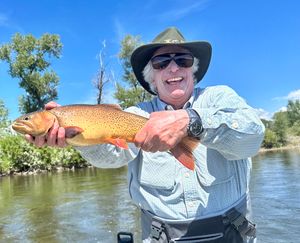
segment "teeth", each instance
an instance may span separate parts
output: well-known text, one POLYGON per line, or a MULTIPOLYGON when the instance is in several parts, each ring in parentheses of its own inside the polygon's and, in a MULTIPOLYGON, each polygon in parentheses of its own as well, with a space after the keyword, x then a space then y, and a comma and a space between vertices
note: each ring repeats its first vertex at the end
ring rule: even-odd
POLYGON ((166 81, 168 82, 175 82, 180 81, 184 78, 180 77, 173 77, 175 78, 171 78, 166 81))

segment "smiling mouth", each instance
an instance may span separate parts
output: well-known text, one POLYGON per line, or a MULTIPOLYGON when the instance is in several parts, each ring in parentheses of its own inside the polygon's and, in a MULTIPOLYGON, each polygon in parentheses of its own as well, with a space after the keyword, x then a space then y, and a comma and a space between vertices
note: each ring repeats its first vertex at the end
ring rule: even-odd
POLYGON ((182 81, 183 79, 183 77, 175 77, 173 78, 168 79, 167 78, 166 83, 171 84, 176 84, 182 81))

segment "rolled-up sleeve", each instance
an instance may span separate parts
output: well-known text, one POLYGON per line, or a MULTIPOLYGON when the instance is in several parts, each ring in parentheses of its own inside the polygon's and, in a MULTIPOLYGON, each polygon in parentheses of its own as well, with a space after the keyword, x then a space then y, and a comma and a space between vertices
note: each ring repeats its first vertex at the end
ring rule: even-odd
POLYGON ((201 143, 209 148, 215 149, 223 155, 227 160, 235 160, 250 157, 256 154, 259 149, 264 136, 264 126, 254 109, 247 104, 244 99, 239 96, 229 86, 214 86, 202 90, 193 107, 198 113, 202 120, 204 131, 201 137, 201 143))

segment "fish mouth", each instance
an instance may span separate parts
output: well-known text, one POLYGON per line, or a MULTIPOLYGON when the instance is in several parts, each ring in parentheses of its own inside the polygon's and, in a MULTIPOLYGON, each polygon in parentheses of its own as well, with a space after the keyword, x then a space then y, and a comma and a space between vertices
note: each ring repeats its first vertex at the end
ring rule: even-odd
POLYGON ((12 123, 12 128, 16 131, 23 134, 30 134, 31 131, 33 131, 33 127, 31 123, 26 121, 16 121, 12 123))
POLYGON ((175 85, 179 83, 184 80, 184 78, 180 76, 178 77, 176 77, 170 78, 164 81, 168 84, 171 85, 175 85))

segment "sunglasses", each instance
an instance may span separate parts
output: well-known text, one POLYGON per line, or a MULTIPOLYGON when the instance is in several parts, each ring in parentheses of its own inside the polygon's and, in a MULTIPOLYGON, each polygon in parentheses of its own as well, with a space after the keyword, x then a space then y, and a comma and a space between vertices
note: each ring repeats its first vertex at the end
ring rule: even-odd
POLYGON ((192 54, 186 53, 173 53, 169 54, 163 54, 155 56, 151 58, 151 62, 154 69, 165 69, 169 64, 172 60, 180 67, 187 68, 192 66, 194 62, 194 58, 192 54))

